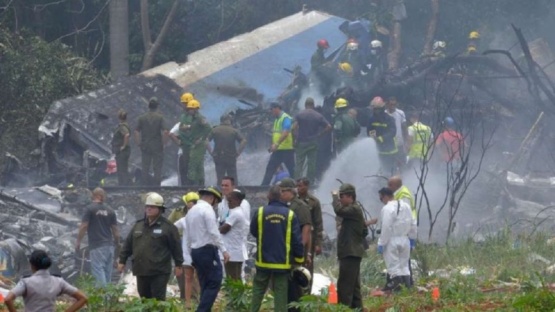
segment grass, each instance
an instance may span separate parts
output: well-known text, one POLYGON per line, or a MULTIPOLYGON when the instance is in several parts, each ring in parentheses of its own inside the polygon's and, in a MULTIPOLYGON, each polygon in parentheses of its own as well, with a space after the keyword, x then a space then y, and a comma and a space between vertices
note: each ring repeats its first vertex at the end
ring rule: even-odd
MULTIPOLYGON (((549 236, 538 232, 532 236, 516 236, 506 229, 478 243, 468 240, 453 242, 448 246, 428 245, 418 245, 413 255, 420 267, 414 272, 417 276, 416 287, 391 296, 379 297, 370 296, 372 291, 383 286, 385 279, 383 272, 385 268, 382 257, 376 253, 375 246, 370 248, 361 265, 361 276, 364 304, 369 311, 385 311, 389 312, 402 311, 555 311, 555 275, 546 270, 555 260, 555 245, 547 242, 549 236), (440 291, 440 300, 433 301, 430 294, 430 288, 438 286, 440 291)), ((135 311, 148 310, 185 312, 183 304, 176 299, 163 303, 121 297, 121 286, 115 286, 103 292, 91 287, 92 281, 86 281, 80 286, 88 293, 91 303, 87 311, 135 311)), ((242 285, 226 282, 213 311, 247 311, 252 289, 250 284, 242 285)), ((319 296, 305 296, 300 304, 304 311, 349 311, 344 307, 328 304, 326 294, 319 296)), ((333 257, 317 257, 316 262, 316 272, 322 273, 335 279, 337 275, 337 260, 333 257)), ((263 311, 272 311, 273 303, 272 295, 268 295, 263 306, 263 311)))

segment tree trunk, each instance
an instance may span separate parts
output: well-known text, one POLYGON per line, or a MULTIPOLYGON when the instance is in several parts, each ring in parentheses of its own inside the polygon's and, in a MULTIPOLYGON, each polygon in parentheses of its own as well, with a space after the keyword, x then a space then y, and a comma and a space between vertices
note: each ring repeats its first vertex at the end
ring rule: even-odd
POLYGON ((391 40, 391 50, 388 54, 388 58, 389 70, 393 70, 398 68, 400 56, 402 51, 401 48, 401 30, 402 30, 400 21, 394 20, 390 36, 391 40))
POLYGON ((110 66, 111 76, 115 79, 129 74, 129 37, 128 14, 128 0, 112 0, 109 5, 110 29, 110 66))
POLYGON ((430 0, 431 2, 432 15, 431 15, 428 26, 424 44, 423 55, 430 55, 432 50, 432 46, 434 39, 436 31, 439 14, 439 0, 430 0))
POLYGON ((143 39, 145 47, 145 52, 142 66, 141 71, 144 71, 152 67, 153 61, 156 54, 160 48, 168 32, 170 26, 177 12, 180 0, 175 0, 170 9, 165 20, 160 32, 153 44, 151 40, 150 29, 148 18, 148 0, 141 0, 141 23, 143 30, 143 39))

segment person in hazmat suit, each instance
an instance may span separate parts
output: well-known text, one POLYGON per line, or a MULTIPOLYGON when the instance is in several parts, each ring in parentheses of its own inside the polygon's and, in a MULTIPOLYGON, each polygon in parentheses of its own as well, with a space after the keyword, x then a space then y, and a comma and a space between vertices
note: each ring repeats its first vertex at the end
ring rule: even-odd
POLYGON ((385 204, 381 211, 381 235, 378 241, 378 253, 383 255, 387 270, 387 277, 386 284, 382 290, 386 292, 393 291, 399 291, 403 285, 405 287, 410 287, 410 279, 409 262, 411 246, 415 246, 416 242, 416 221, 411 212, 411 208, 406 202, 399 200, 395 200, 393 191, 388 188, 381 188, 379 192, 380 201, 385 204))

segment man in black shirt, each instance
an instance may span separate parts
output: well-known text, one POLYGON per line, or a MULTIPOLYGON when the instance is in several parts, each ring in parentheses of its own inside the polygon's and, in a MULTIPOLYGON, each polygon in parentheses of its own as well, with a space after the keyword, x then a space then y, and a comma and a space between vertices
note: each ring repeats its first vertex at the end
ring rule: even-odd
POLYGON ((119 247, 119 234, 115 212, 108 206, 104 203, 106 196, 105 191, 101 188, 97 188, 93 191, 92 198, 92 203, 85 208, 76 243, 76 251, 80 251, 80 244, 86 232, 88 235, 88 242, 91 265, 91 273, 95 279, 97 286, 104 286, 110 282, 114 263, 114 244, 119 247))

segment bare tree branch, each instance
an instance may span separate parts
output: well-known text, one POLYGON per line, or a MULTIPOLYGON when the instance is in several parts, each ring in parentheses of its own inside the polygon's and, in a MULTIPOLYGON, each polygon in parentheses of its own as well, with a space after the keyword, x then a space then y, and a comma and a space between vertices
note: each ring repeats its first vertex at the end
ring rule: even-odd
POLYGON ((430 55, 432 50, 432 46, 434 39, 436 31, 439 14, 439 0, 430 0, 431 6, 432 15, 430 18, 426 34, 423 52, 423 55, 430 55))
MULTIPOLYGON (((180 2, 179 0, 175 0, 169 10, 159 34, 153 44, 147 49, 145 49, 145 54, 143 59, 142 70, 143 71, 151 68, 154 61, 154 57, 160 48, 168 32, 170 26, 177 12, 180 2)), ((143 15, 143 8, 141 5, 141 15, 143 15)), ((145 40, 145 35, 143 32, 143 37, 145 40)), ((148 34, 150 37, 150 29, 148 34)), ((146 1, 147 0, 141 0, 146 1)))

